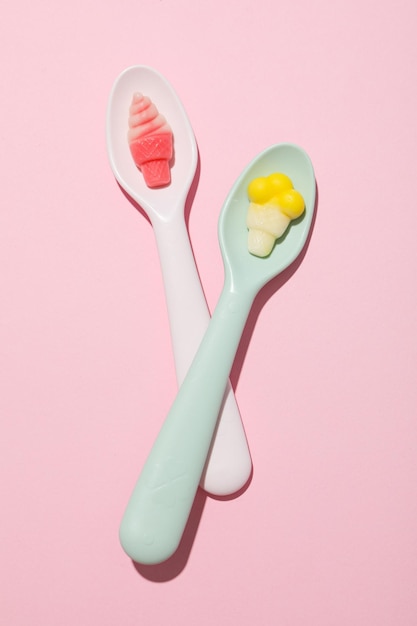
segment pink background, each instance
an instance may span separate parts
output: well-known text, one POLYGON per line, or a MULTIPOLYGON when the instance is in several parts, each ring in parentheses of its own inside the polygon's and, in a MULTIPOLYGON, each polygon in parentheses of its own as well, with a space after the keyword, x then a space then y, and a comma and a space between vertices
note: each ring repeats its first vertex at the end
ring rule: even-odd
POLYGON ((339 0, 256 1, 126 0, 57 2, 17 0, 4 11, 0 26, 1 77, 0 186, 1 412, 0 623, 14 626, 240 624, 300 626, 414 626, 417 622, 417 385, 416 274, 417 182, 416 152, 417 72, 416 7, 414 0, 343 2, 339 0), (221 291, 223 272, 216 231, 220 207, 237 175, 257 153, 274 143, 290 141, 304 146, 314 164, 320 198, 312 240, 303 262, 289 281, 257 300, 232 375, 254 462, 253 481, 241 496, 223 501, 199 494, 181 552, 163 566, 136 567, 118 545, 118 526, 138 470, 174 397, 176 386, 161 276, 152 227, 121 193, 111 172, 106 154, 105 114, 110 88, 120 71, 133 64, 150 65, 168 77, 186 107, 198 141, 202 165, 190 216, 190 232, 207 299, 212 310, 221 291))

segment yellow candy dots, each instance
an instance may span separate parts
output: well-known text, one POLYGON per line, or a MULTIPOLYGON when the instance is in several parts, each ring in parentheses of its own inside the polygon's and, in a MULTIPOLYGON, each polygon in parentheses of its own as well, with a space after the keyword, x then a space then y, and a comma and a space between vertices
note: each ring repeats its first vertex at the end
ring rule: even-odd
POLYGON ((261 257, 265 257, 269 255, 277 239, 281 237, 287 229, 291 221, 301 216, 305 209, 305 203, 301 193, 294 189, 292 181, 286 174, 275 172, 266 177, 259 177, 254 179, 249 183, 247 191, 250 202, 247 213, 248 243, 248 249, 251 254, 261 257))

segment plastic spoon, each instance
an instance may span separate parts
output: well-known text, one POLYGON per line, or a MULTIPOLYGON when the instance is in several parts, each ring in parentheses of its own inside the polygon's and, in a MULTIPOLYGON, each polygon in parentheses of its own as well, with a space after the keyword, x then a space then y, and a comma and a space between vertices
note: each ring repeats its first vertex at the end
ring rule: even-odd
MULTIPOLYGON (((109 100, 107 114, 107 146, 110 163, 115 177, 121 186, 144 210, 152 223, 160 259, 166 297, 177 379, 179 385, 185 376, 209 322, 210 316, 194 260, 184 216, 185 203, 196 172, 198 156, 194 134, 186 113, 175 91, 165 78, 154 69, 144 66, 133 66, 122 72, 113 85, 109 100), (172 127, 174 138, 174 163, 171 170, 171 184, 165 188, 149 189, 131 156, 127 140, 128 113, 133 93, 138 91, 149 96, 172 127)), ((233 494, 247 484, 252 466, 249 451, 240 415, 232 389, 228 383, 216 434, 204 474, 201 479, 201 486, 208 492, 218 496, 233 494)))
POLYGON ((314 212, 316 187, 313 169, 309 158, 303 150, 291 144, 274 145, 255 158, 238 179, 225 202, 219 221, 219 239, 225 270, 224 287, 203 340, 140 475, 128 505, 120 527, 120 539, 125 552, 136 561, 146 564, 163 562, 174 553, 179 544, 191 509, 216 422, 216 416, 246 321, 256 294, 269 281, 290 265, 302 251, 308 237, 314 212), (265 176, 276 171, 286 173, 292 180, 295 188, 303 194, 306 206, 303 216, 294 222, 267 258, 254 257, 247 250, 246 212, 248 207, 247 186, 250 180, 259 176, 265 176))

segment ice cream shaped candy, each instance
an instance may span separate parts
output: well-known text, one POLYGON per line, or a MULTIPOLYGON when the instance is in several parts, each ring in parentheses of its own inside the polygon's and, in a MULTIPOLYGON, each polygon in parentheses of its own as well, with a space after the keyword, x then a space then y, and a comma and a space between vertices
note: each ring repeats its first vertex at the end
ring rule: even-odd
POLYGON ((133 160, 142 173, 148 187, 153 188, 167 185, 171 182, 170 164, 173 154, 173 136, 172 131, 164 116, 160 114, 155 105, 150 98, 139 93, 133 95, 129 111, 129 120, 128 141, 133 160))
POLYGON ((250 202, 247 213, 248 243, 248 249, 251 254, 264 258, 270 254, 276 241, 284 234, 292 220, 301 216, 306 208, 303 197, 293 186, 291 179, 285 174, 277 172, 265 177, 258 177, 249 183, 247 190, 250 202))

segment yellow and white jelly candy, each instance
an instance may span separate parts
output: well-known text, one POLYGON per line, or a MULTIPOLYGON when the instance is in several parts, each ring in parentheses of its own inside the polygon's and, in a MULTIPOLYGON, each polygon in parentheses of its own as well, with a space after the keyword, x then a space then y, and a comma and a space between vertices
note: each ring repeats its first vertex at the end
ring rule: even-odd
POLYGON ((248 248, 250 253, 260 257, 268 256, 272 250, 276 240, 282 236, 288 228, 290 221, 301 216, 305 208, 304 199, 300 192, 294 189, 291 179, 285 174, 280 172, 274 172, 268 176, 255 178, 249 184, 247 190, 250 203, 247 215, 248 241, 248 248))

